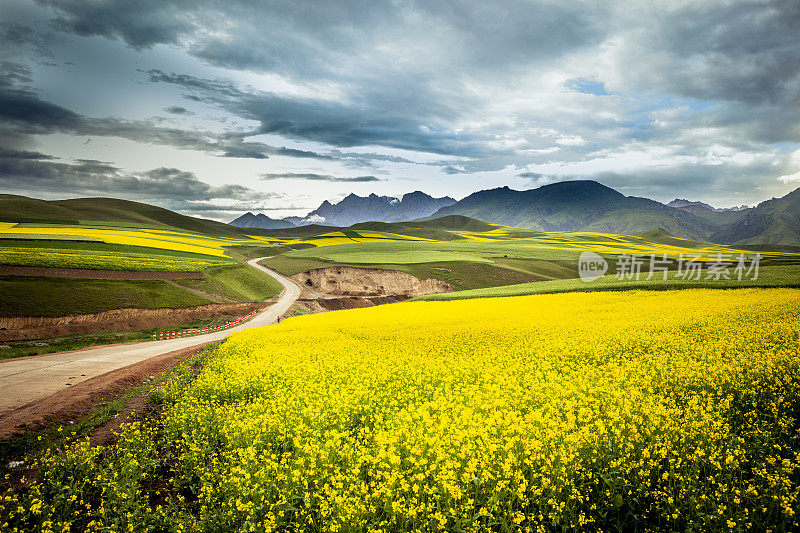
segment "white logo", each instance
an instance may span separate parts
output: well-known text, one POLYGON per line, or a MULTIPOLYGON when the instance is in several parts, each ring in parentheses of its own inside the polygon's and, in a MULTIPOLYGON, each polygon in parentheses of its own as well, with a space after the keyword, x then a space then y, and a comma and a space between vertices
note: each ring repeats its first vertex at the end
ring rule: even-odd
POLYGON ((606 260, 597 253, 589 251, 585 251, 580 254, 578 262, 578 270, 580 278, 585 282, 592 282, 605 275, 608 269, 608 264, 606 260))

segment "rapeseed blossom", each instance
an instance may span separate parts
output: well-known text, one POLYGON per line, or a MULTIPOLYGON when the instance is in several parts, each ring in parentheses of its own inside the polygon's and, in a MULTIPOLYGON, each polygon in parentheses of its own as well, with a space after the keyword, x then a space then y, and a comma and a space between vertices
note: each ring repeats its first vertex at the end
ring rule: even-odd
POLYGON ((510 531, 601 530, 787 531, 800 529, 796 510, 800 493, 800 338, 800 291, 793 289, 690 290, 578 293, 442 302, 415 302, 289 319, 276 326, 237 333, 218 349, 195 380, 183 371, 158 394, 167 408, 159 424, 134 423, 125 428, 117 444, 104 451, 81 442, 43 457, 39 478, 26 482, 27 491, 6 493, 0 514, 3 530, 33 530, 45 527, 98 530, 155 529, 218 531, 510 531))

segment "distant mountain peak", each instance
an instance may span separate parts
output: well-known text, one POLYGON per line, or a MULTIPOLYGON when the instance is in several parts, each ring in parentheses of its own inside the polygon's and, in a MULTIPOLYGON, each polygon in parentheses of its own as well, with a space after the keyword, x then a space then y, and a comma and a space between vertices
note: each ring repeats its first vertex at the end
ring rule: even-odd
POLYGON ((667 206, 676 208, 680 209, 687 208, 703 208, 713 210, 715 210, 715 208, 708 204, 702 202, 696 201, 691 201, 684 199, 677 199, 677 198, 667 204, 667 206))
POLYGON ((313 221, 335 226, 349 226, 356 223, 369 221, 390 222, 408 221, 426 217, 432 214, 442 207, 455 203, 454 199, 448 197, 440 198, 434 198, 420 191, 405 194, 400 198, 379 195, 372 193, 364 197, 351 193, 344 197, 340 202, 333 204, 326 200, 316 209, 311 212, 303 219, 307 222, 313 221))
POLYGON ((292 222, 285 220, 279 220, 273 219, 261 213, 255 215, 249 211, 229 223, 229 224, 237 227, 246 228, 278 229, 282 229, 295 226, 292 222))

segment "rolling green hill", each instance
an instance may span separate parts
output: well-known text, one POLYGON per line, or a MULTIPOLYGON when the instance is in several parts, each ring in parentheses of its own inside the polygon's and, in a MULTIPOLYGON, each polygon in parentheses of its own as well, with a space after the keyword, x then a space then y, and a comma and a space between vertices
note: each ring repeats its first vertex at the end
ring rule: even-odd
POLYGON ((679 210, 645 198, 629 197, 592 180, 560 182, 525 191, 517 191, 506 187, 477 192, 452 205, 439 210, 433 217, 460 214, 494 223, 543 231, 586 231, 631 234, 661 227, 678 236, 695 239, 702 239, 715 230, 714 226, 685 211, 679 210))
POLYGON ((741 212, 742 216, 713 236, 718 242, 732 242, 744 244, 759 244, 800 245, 800 188, 782 197, 763 202, 754 208, 741 212))
POLYGON ((738 211, 716 211, 702 207, 675 208, 650 199, 627 196, 594 181, 564 181, 529 190, 518 191, 505 187, 477 192, 450 206, 441 209, 428 219, 458 214, 494 223, 543 231, 585 231, 621 234, 634 234, 661 228, 678 237, 728 244, 767 244, 800 245, 800 188, 784 197, 764 202, 755 208, 738 211))
MULTIPOLYGON (((218 236, 234 237, 242 234, 244 230, 219 222, 182 215, 173 211, 148 204, 112 198, 84 198, 49 201, 15 195, 0 194, 0 221, 15 222, 29 222, 63 224, 85 224, 110 223, 121 226, 167 227, 218 236)), ((256 233, 262 230, 247 230, 256 233)))

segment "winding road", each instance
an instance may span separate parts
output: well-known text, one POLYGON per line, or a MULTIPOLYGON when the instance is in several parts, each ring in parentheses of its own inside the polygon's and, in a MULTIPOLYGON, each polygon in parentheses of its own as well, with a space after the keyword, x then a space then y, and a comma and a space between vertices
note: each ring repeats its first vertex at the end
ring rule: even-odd
POLYGON ((284 287, 278 301, 245 323, 229 329, 196 336, 149 342, 93 347, 74 351, 0 361, 0 416, 36 400, 46 397, 75 384, 120 368, 163 354, 223 339, 233 333, 249 328, 275 324, 279 316, 285 313, 300 295, 302 289, 289 279, 257 263, 267 257, 249 259, 248 264, 270 275, 284 287))

